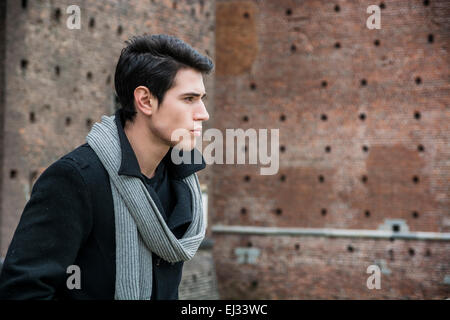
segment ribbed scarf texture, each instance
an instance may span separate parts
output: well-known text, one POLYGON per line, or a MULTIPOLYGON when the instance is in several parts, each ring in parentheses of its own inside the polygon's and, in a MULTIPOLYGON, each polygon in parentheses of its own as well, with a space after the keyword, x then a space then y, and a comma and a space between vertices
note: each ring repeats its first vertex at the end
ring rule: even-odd
POLYGON ((152 291, 152 251, 168 262, 186 261, 192 259, 199 247, 205 235, 205 225, 200 185, 195 173, 181 180, 189 187, 192 199, 193 220, 181 240, 175 237, 167 225, 144 184, 139 178, 118 174, 121 163, 121 149, 117 126, 114 120, 116 116, 102 116, 100 124, 96 122, 85 139, 98 156, 109 175, 114 204, 116 248, 116 267, 115 300, 150 300, 152 291))

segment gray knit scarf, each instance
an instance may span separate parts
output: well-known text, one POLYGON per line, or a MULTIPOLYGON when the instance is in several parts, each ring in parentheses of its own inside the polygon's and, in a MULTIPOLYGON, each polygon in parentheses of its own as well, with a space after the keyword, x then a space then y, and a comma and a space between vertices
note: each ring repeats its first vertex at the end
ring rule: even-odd
POLYGON ((121 162, 121 149, 117 126, 114 120, 116 116, 102 116, 101 122, 95 124, 85 139, 98 156, 109 175, 114 204, 116 247, 116 267, 115 300, 151 300, 152 286, 152 251, 168 262, 186 261, 192 259, 199 247, 205 235, 205 225, 203 213, 201 192, 198 178, 195 173, 182 180, 191 190, 193 219, 184 236, 180 239, 176 238, 166 224, 162 216, 142 181, 138 178, 124 175, 119 176, 118 173, 121 162))

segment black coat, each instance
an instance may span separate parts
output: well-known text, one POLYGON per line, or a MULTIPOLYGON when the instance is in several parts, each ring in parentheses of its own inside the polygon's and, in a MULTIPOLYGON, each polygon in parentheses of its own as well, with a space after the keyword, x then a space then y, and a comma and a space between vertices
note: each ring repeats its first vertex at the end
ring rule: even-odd
MULTIPOLYGON (((116 258, 114 207, 108 174, 95 153, 86 143, 59 159, 45 170, 33 186, 31 196, 25 207, 6 256, 0 277, 0 299, 114 299, 116 258), (67 289, 66 281, 72 273, 67 273, 67 268, 71 265, 77 265, 81 272, 81 289, 67 289)), ((164 213, 165 204, 161 203, 160 198, 141 173, 134 153, 123 130, 123 121, 116 121, 121 142, 122 156, 122 164, 118 174, 137 176, 143 180, 165 219, 168 226, 177 238, 181 238, 192 220, 190 190, 180 179, 206 167, 202 157, 202 164, 185 164, 175 165, 170 158, 172 147, 162 161, 166 169, 159 177, 169 182, 170 188, 171 214, 164 213)), ((178 299, 178 288, 182 275, 183 261, 172 264, 163 260, 153 253, 153 281, 152 300, 178 299)), ((191 151, 191 159, 198 150, 191 151)))

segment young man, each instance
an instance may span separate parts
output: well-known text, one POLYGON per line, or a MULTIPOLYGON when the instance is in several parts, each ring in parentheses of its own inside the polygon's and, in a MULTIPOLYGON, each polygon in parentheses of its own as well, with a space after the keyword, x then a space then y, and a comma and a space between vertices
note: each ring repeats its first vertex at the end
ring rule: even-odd
POLYGON ((122 107, 112 116, 103 116, 101 122, 95 124, 86 138, 87 142, 61 158, 46 169, 34 185, 30 199, 25 207, 6 256, 0 278, 0 299, 178 299, 178 287, 181 279, 183 262, 192 258, 205 235, 205 226, 202 210, 201 194, 196 172, 205 167, 205 162, 195 163, 195 140, 201 133, 201 124, 210 118, 202 100, 206 95, 202 77, 213 69, 213 63, 181 40, 167 35, 146 35, 132 38, 121 53, 115 72, 115 88, 122 107), (174 164, 171 155, 173 147, 178 153, 189 152, 192 163, 174 164), (188 135, 173 142, 172 133, 179 128, 187 131, 188 135))

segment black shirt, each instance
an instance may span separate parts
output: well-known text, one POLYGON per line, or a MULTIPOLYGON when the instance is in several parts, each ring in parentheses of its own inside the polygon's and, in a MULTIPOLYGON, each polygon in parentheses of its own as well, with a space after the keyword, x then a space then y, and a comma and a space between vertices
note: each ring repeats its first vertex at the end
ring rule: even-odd
POLYGON ((154 176, 151 178, 149 178, 143 174, 144 183, 147 188, 151 188, 155 191, 158 196, 158 200, 161 202, 164 214, 169 220, 173 209, 174 205, 173 197, 170 196, 171 192, 170 184, 169 184, 167 171, 166 167, 162 161, 161 161, 157 168, 156 168, 154 176))

